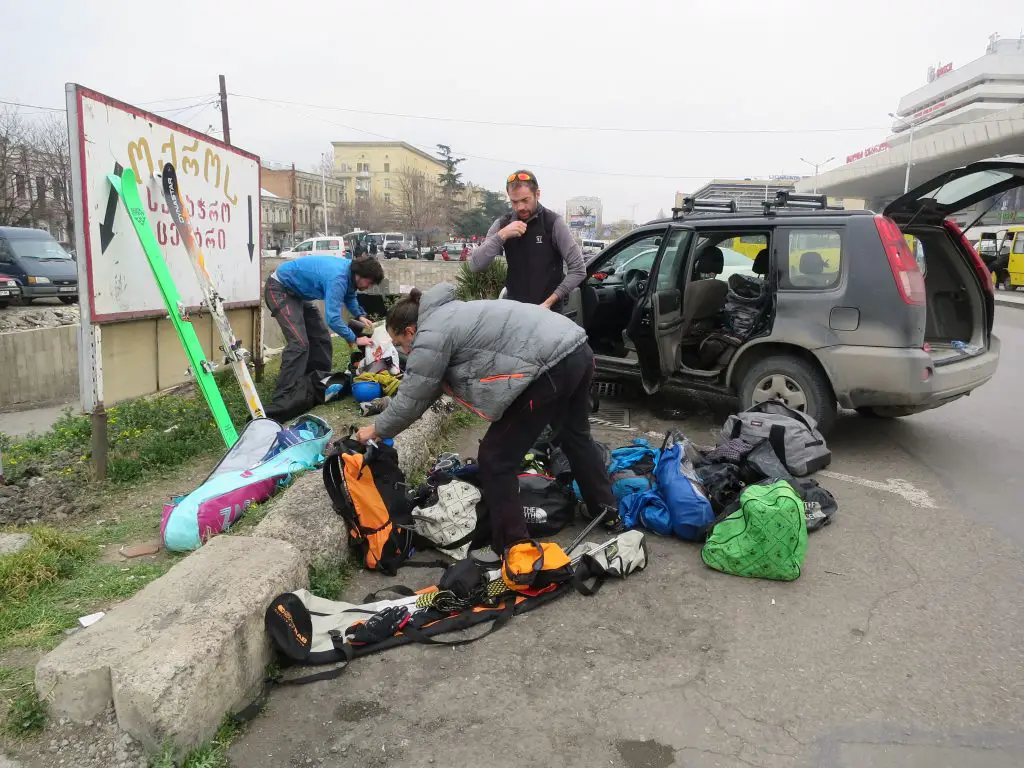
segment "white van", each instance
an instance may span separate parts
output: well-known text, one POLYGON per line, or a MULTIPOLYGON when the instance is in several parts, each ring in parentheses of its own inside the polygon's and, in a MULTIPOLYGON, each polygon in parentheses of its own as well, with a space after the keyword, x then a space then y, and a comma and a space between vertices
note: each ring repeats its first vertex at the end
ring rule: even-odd
POLYGON ((342 236, 318 236, 320 237, 306 239, 288 251, 282 251, 279 257, 291 259, 314 254, 322 255, 343 256, 344 250, 344 242, 342 236))
POLYGON ((400 244, 404 243, 406 238, 404 234, 399 232, 376 232, 367 234, 367 246, 369 243, 369 238, 373 238, 376 242, 380 253, 383 253, 386 245, 390 242, 396 242, 400 244))
POLYGON ((593 239, 583 239, 581 242, 581 250, 584 255, 592 255, 600 252, 608 245, 610 241, 593 239))

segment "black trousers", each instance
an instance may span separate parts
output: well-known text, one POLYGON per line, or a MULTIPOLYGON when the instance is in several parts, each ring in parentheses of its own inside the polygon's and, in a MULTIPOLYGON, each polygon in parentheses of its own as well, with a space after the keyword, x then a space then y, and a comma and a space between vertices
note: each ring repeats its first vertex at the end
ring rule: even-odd
POLYGON ((314 371, 330 372, 333 359, 333 349, 329 331, 316 305, 287 290, 279 281, 269 276, 265 285, 264 297, 268 307, 282 330, 286 343, 282 356, 280 373, 276 385, 274 400, 296 381, 314 371))
POLYGON ((590 433, 590 388, 594 370, 593 352, 585 344, 531 384, 510 406, 499 421, 492 423, 480 445, 478 458, 483 497, 488 506, 492 528, 492 548, 500 554, 511 543, 529 537, 519 495, 518 475, 523 457, 534 444, 546 425, 553 425, 561 448, 565 453, 589 511, 593 515, 598 514, 602 505, 618 508, 603 461, 590 433))

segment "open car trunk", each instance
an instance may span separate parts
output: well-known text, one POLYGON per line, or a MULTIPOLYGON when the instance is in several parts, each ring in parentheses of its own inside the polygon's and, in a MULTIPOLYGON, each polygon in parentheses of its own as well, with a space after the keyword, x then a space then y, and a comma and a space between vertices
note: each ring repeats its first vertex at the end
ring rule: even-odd
POLYGON ((1024 185, 1024 155, 1012 155, 988 159, 950 170, 904 194, 888 205, 883 213, 897 223, 903 232, 914 237, 919 265, 924 275, 927 309, 924 341, 930 345, 932 356, 938 366, 987 351, 994 318, 994 292, 989 269, 950 218, 978 203, 990 208, 998 203, 1000 195, 1024 185))
POLYGON ((982 351, 988 347, 989 316, 986 299, 986 288, 981 285, 975 272, 971 257, 944 227, 912 228, 908 233, 914 237, 918 251, 918 259, 923 271, 927 298, 924 340, 929 346, 931 355, 937 365, 961 359, 972 351, 982 351))

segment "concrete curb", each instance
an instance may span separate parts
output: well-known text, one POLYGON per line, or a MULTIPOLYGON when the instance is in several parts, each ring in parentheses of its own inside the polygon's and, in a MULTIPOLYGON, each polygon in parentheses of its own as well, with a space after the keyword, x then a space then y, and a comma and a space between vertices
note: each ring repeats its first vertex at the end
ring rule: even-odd
MULTIPOLYGON (((215 733, 225 713, 240 709, 254 699, 273 655, 262 624, 266 607, 277 594, 308 586, 308 564, 320 557, 346 557, 347 530, 333 510, 318 471, 305 474, 278 499, 250 536, 220 535, 180 562, 133 597, 113 608, 100 622, 73 635, 41 660, 36 668, 36 691, 49 704, 51 716, 84 722, 97 718, 110 704, 114 706, 119 727, 153 751, 167 738, 183 751, 205 742, 215 733)), ((452 403, 444 399, 395 441, 401 464, 407 476, 422 470, 439 447, 438 438, 452 414, 452 403)))
POLYGON ((1024 294, 1022 294, 1018 297, 1012 295, 1000 296, 998 290, 995 296, 995 304, 998 306, 1005 306, 1020 309, 1024 309, 1024 294))

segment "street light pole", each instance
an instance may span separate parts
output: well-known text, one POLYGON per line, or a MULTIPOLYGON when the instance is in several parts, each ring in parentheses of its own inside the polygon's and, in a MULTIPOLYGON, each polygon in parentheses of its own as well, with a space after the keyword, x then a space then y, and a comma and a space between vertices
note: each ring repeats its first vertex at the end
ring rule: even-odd
POLYGON ((909 185, 911 168, 914 137, 916 125, 913 121, 909 121, 891 112, 887 114, 894 119, 899 121, 909 126, 908 154, 905 173, 904 193, 909 192, 909 185))
POLYGON ((813 193, 817 194, 817 181, 819 168, 834 160, 834 156, 816 163, 801 157, 801 161, 813 167, 814 169, 814 177, 815 181, 813 193))

